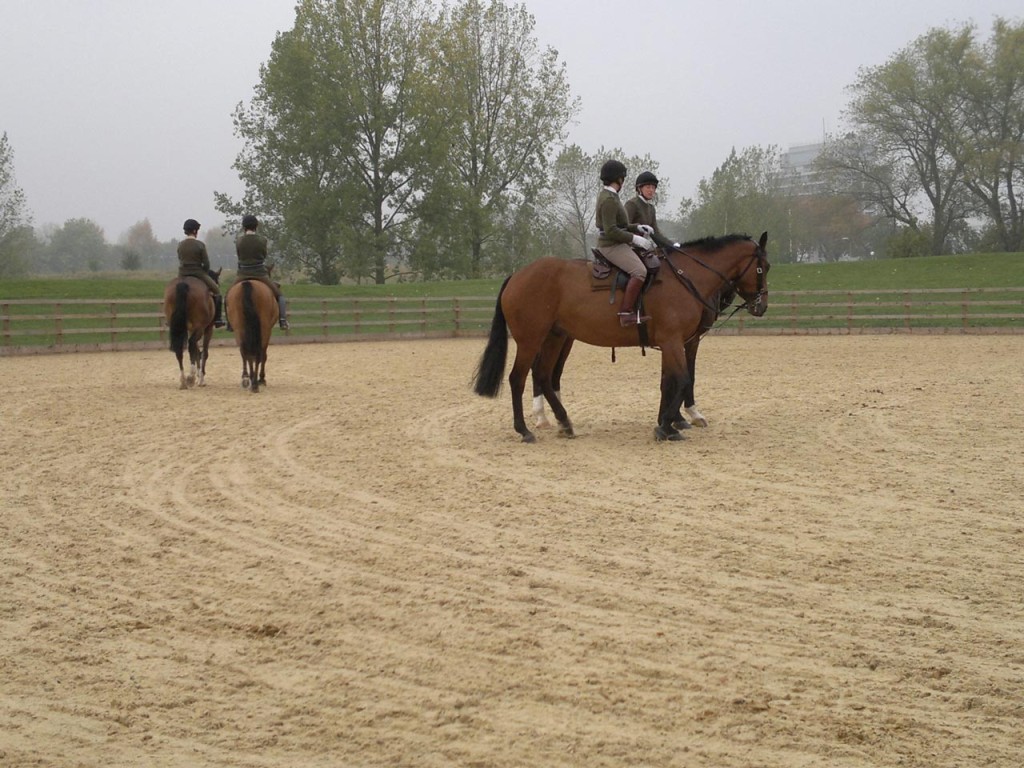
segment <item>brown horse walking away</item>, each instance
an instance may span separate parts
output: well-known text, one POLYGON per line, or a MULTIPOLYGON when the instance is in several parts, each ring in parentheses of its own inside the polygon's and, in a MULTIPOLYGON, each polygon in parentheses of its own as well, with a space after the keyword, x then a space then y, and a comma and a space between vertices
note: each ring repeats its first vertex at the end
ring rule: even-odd
POLYGON ((257 393, 260 385, 266 385, 265 367, 268 347, 273 329, 279 318, 279 306, 272 290, 260 280, 243 280, 233 284, 226 297, 227 315, 242 357, 242 370, 241 387, 257 393))
MULTIPOLYGON (((564 365, 567 341, 576 340, 599 347, 640 346, 637 329, 620 327, 615 306, 608 303, 607 293, 592 291, 589 261, 543 258, 509 276, 500 290, 487 344, 477 368, 473 391, 482 396, 495 397, 500 389, 507 356, 509 331, 518 346, 508 381, 511 385, 514 427, 526 443, 536 439, 525 423, 522 400, 526 378, 531 369, 565 437, 575 436, 567 412, 553 389, 553 378, 560 359, 564 365)), ((748 312, 759 317, 767 310, 767 232, 756 242, 744 234, 698 240, 663 255, 659 278, 644 298, 644 311, 652 318, 646 325, 650 346, 662 350, 661 396, 655 433, 656 440, 682 440, 682 435, 674 425, 688 390, 692 397, 692 368, 695 362, 696 343, 711 314, 717 315, 724 296, 732 293, 740 295, 748 312)))
MULTIPOLYGON (((169 330, 170 348, 175 354, 179 365, 181 389, 205 385, 205 367, 208 357, 209 345, 214 328, 214 299, 209 287, 201 280, 192 276, 171 280, 165 289, 163 302, 165 321, 169 330), (187 343, 190 361, 190 372, 186 376, 183 366, 184 350, 187 343), (199 344, 200 337, 202 341, 201 350, 199 344)), ((219 281, 221 270, 208 272, 215 281, 219 281)))

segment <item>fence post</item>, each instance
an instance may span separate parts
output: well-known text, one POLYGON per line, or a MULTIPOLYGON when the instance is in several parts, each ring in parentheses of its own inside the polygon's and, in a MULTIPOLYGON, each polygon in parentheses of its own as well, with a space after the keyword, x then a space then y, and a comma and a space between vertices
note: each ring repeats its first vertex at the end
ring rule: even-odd
POLYGON ((852 292, 847 292, 847 327, 848 333, 852 334, 853 316, 854 307, 853 304, 853 296, 852 292))
POLYGON ((912 308, 909 291, 904 291, 903 296, 904 322, 904 326, 908 331, 908 332, 912 330, 911 321, 911 308, 912 308))
POLYGON ((453 298, 454 328, 454 336, 458 336, 461 329, 461 306, 458 298, 453 298))
POLYGON ((962 328, 965 332, 968 327, 968 323, 969 307, 970 303, 969 298, 969 293, 966 288, 962 293, 962 328))
POLYGON ((2 326, 5 345, 11 345, 10 324, 10 305, 7 303, 3 303, 0 307, 0 316, 2 316, 2 326))
POLYGON ((54 306, 55 338, 55 344, 58 346, 63 345, 62 304, 57 302, 54 306))
POLYGON ((117 307, 116 303, 112 301, 110 304, 111 321, 110 319, 111 327, 111 343, 116 345, 117 333, 116 327, 117 315, 117 307))

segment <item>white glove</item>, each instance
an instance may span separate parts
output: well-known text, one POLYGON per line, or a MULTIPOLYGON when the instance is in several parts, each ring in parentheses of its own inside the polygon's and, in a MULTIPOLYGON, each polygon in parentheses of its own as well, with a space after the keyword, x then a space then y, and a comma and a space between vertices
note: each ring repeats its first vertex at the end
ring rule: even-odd
POLYGON ((681 247, 680 243, 676 242, 672 244, 672 247, 678 249, 681 247))
POLYGON ((637 227, 638 231, 643 235, 649 238, 654 235, 654 230, 652 226, 644 224, 638 224, 637 227))
POLYGON ((653 250, 655 246, 652 240, 638 235, 633 235, 632 240, 633 245, 645 251, 653 250))

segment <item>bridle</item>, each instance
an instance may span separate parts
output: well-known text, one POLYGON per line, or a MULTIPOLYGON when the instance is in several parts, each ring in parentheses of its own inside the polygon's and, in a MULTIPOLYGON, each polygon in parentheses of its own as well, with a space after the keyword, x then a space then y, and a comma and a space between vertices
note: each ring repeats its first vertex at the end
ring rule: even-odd
POLYGON ((766 276, 767 254, 759 244, 751 240, 756 248, 736 280, 731 279, 711 265, 691 253, 680 248, 666 249, 663 259, 673 274, 701 304, 713 313, 716 318, 720 312, 720 308, 712 304, 701 296, 697 288, 683 270, 673 263, 670 257, 671 251, 675 251, 687 257, 700 266, 716 275, 736 294, 742 295, 738 287, 738 283, 752 266, 756 269, 756 294, 751 298, 745 299, 744 303, 735 307, 732 314, 744 308, 756 315, 755 309, 764 301, 767 294, 766 276))

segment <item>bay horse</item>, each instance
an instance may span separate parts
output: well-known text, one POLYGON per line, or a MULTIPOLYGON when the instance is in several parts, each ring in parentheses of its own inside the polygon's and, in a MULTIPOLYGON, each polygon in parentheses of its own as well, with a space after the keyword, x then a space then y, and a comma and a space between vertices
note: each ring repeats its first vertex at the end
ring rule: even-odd
MULTIPOLYGON (((179 366, 181 390, 196 386, 205 386, 205 367, 208 357, 209 344, 214 330, 214 298, 208 286, 200 279, 193 277, 180 277, 172 280, 166 286, 163 299, 165 321, 169 331, 169 349, 175 353, 179 366), (186 344, 189 352, 190 371, 187 376, 184 371, 183 360, 186 344)), ((218 283, 222 269, 207 272, 218 283)))
POLYGON ((265 367, 268 347, 273 329, 279 318, 279 306, 272 290, 260 280, 246 280, 235 282, 229 290, 226 299, 227 316, 242 358, 242 370, 241 387, 255 393, 259 391, 260 385, 266 385, 265 367))
MULTIPOLYGON (((532 370, 564 436, 574 437, 572 424, 553 387, 553 375, 569 339, 604 347, 640 346, 638 328, 620 326, 616 307, 608 303, 607 293, 591 290, 590 262, 546 257, 530 264, 507 277, 499 292, 488 340, 475 372, 473 388, 478 395, 494 398, 499 392, 507 357, 509 332, 517 343, 517 353, 508 379, 512 392, 513 426, 524 442, 535 442, 535 437, 525 424, 522 400, 527 373, 532 370)), ((680 440, 683 436, 674 425, 689 387, 691 395, 697 340, 710 312, 716 314, 725 293, 737 293, 744 301, 743 307, 755 317, 763 316, 768 304, 767 275, 770 265, 766 254, 767 231, 756 241, 743 234, 697 240, 662 256, 661 276, 644 295, 644 310, 652 319, 646 323, 647 345, 661 349, 662 357, 661 395, 654 435, 656 440, 680 440)))
MULTIPOLYGON (((705 308, 699 332, 694 338, 687 341, 686 351, 690 375, 688 384, 685 388, 682 406, 688 417, 684 418, 680 410, 673 416, 672 425, 679 430, 689 429, 691 426, 704 427, 710 426, 708 420, 697 408, 694 391, 696 375, 696 358, 700 342, 705 334, 713 327, 719 316, 729 308, 735 297, 735 292, 730 290, 721 293, 717 309, 705 308)), ((537 376, 534 372, 532 376, 533 390, 532 413, 536 427, 551 427, 544 407, 544 396, 537 376)), ((560 382, 565 363, 571 351, 574 340, 570 337, 566 336, 551 377, 552 389, 556 397, 561 400, 560 382)), ((682 244, 682 248, 693 247, 697 240, 682 244)), ((737 307, 733 313, 741 308, 737 307)))

